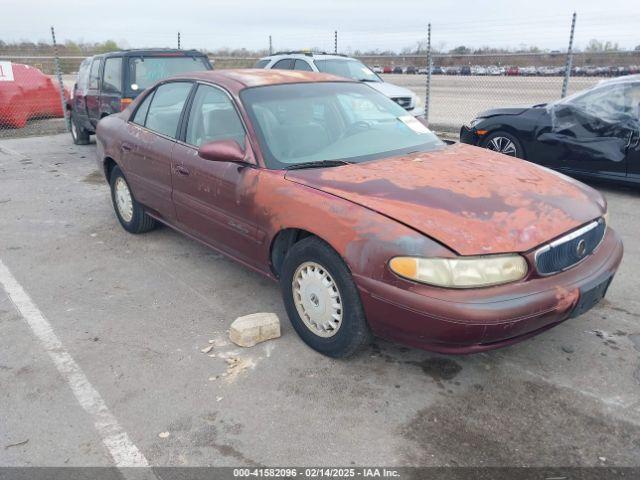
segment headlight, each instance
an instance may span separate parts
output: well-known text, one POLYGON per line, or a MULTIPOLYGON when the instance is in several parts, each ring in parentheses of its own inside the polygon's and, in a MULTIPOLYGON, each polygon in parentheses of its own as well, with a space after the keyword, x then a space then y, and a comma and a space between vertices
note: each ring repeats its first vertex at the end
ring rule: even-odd
POLYGON ((609 211, 607 210, 603 215, 603 219, 605 223, 606 226, 610 225, 609 224, 609 211))
POLYGON ((423 103, 421 98, 420 97, 416 95, 415 97, 414 104, 414 108, 418 108, 418 107, 422 106, 423 103))
POLYGON ((422 283, 441 287, 454 288, 471 288, 491 286, 516 281, 524 278, 527 273, 527 263, 523 256, 514 254, 499 255, 447 258, 394 257, 389 263, 391 270, 402 277, 422 283))
POLYGON ((483 118, 475 118, 469 123, 469 127, 472 128, 476 126, 483 118))

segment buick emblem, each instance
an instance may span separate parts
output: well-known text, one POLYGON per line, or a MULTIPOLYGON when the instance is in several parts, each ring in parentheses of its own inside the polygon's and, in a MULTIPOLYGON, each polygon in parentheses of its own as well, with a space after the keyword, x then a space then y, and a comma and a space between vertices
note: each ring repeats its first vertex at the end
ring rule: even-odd
POLYGON ((577 243, 576 248, 576 252, 579 258, 581 258, 585 255, 586 251, 586 243, 584 239, 582 239, 577 243))

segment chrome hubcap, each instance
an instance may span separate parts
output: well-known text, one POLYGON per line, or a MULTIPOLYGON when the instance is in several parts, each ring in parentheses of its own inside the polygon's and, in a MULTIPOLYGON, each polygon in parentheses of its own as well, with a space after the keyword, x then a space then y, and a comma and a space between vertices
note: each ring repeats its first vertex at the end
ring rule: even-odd
POLYGON ((122 219, 127 223, 131 221, 133 216, 133 202, 129 188, 123 177, 117 177, 115 184, 115 198, 118 211, 122 219))
POLYGON ((515 145, 509 138, 503 137, 498 136, 491 139, 487 146, 488 149, 508 155, 513 156, 517 156, 517 150, 515 145))
POLYGON ((340 293, 336 284, 326 269, 318 263, 312 262, 305 262, 298 267, 294 274, 292 282, 293 299, 298 313, 307 328, 316 335, 326 338, 334 336, 338 331, 342 323, 343 307, 340 293))

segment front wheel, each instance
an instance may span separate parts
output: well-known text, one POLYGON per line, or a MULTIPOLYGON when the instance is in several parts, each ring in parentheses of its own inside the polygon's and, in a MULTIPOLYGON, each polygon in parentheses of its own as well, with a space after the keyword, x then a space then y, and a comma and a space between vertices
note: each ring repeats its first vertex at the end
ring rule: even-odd
POLYGON ((152 230, 156 226, 156 222, 152 217, 148 216, 141 205, 134 199, 129 186, 120 168, 116 166, 111 173, 110 182, 112 200, 116 215, 123 228, 130 233, 138 234, 152 230))
POLYGON ((525 157, 523 148, 519 140, 513 135, 507 132, 500 131, 496 131, 487 136, 482 143, 483 147, 493 151, 518 158, 524 159, 525 157))
POLYGON ((293 245, 283 262, 280 280, 283 298, 288 315, 294 328, 303 341, 312 348, 325 355, 336 358, 348 357, 370 341, 371 335, 356 286, 347 267, 338 254, 328 245, 317 237, 309 237, 293 245))

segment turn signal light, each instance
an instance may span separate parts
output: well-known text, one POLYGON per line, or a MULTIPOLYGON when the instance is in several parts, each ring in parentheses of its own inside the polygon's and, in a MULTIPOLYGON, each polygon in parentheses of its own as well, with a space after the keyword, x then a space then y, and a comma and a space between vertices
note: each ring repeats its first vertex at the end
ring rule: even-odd
POLYGON ((133 99, 129 98, 122 98, 120 104, 121 111, 125 110, 133 101, 133 99))

